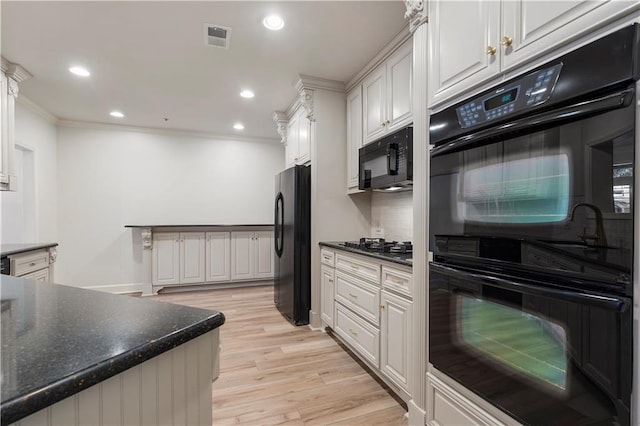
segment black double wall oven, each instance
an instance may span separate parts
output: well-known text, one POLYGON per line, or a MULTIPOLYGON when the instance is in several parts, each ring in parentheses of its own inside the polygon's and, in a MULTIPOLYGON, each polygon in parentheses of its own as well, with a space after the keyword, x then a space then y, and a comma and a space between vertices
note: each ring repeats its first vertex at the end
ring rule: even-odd
POLYGON ((638 345, 633 343, 633 276, 634 249, 635 159, 640 43, 639 26, 633 24, 485 92, 433 115, 430 124, 431 153, 430 176, 430 249, 435 255, 429 267, 429 361, 434 367, 521 422, 528 425, 630 424, 632 394, 636 399, 639 391, 632 389, 633 354, 638 345))

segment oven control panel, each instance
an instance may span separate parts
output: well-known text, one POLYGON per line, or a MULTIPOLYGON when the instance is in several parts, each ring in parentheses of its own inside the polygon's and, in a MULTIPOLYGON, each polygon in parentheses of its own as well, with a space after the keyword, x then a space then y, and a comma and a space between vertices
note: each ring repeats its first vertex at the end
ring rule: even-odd
POLYGON ((553 66, 536 71, 482 96, 475 98, 460 106, 456 110, 459 122, 462 128, 466 128, 493 121, 544 103, 549 99, 554 89, 562 67, 562 62, 553 66))

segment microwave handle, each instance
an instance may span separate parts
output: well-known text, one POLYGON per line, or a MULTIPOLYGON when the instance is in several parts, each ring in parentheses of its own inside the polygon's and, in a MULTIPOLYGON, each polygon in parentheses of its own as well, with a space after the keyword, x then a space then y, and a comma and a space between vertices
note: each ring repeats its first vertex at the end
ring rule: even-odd
POLYGON ((389 143, 387 151, 387 175, 398 175, 398 153, 399 147, 397 143, 389 143))
MULTIPOLYGON (((630 308, 629 299, 622 297, 598 295, 558 289, 550 288, 540 285, 533 285, 528 283, 512 281, 506 279, 474 272, 470 272, 438 263, 434 262, 429 262, 429 269, 434 272, 472 283, 481 284, 486 284, 520 293, 559 299, 574 303, 596 307, 619 312, 623 312, 630 308)), ((464 292, 464 286, 461 290, 464 292)))

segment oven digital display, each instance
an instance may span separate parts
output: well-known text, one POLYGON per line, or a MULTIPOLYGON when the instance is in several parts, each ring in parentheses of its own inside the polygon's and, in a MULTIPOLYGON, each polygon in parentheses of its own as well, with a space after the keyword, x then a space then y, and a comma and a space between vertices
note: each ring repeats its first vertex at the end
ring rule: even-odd
POLYGON ((484 101, 484 105, 485 111, 488 111, 509 103, 515 101, 517 94, 518 89, 517 87, 505 92, 501 93, 498 95, 484 101))

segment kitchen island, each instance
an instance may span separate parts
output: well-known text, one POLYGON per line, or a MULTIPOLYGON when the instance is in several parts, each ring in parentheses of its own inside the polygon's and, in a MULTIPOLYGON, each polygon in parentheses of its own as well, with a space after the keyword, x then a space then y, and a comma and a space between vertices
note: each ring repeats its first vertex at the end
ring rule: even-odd
POLYGON ((224 315, 219 312, 53 284, 42 284, 31 280, 2 275, 0 279, 2 360, 1 371, 2 397, 0 405, 2 426, 19 421, 18 425, 43 424, 163 424, 168 423, 211 424, 211 384, 218 374, 219 327, 225 322, 224 315))

